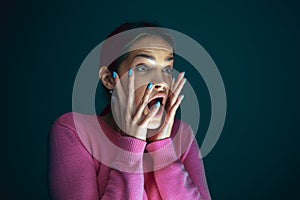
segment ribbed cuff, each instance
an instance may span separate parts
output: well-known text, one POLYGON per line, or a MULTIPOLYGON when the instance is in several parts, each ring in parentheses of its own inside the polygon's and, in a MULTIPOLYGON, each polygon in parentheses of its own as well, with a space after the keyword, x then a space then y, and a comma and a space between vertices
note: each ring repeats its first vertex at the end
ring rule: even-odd
POLYGON ((123 149, 130 152, 137 153, 143 153, 145 149, 147 142, 136 138, 124 136, 121 136, 118 141, 119 145, 118 146, 123 149))
POLYGON ((120 149, 118 149, 115 160, 113 164, 114 168, 120 171, 136 173, 141 173, 143 170, 143 157, 144 151, 146 144, 146 142, 135 138, 123 136, 119 138, 119 145, 120 149))
POLYGON ((154 170, 160 169, 169 165, 174 162, 178 159, 176 155, 176 153, 173 146, 172 139, 170 138, 166 138, 168 139, 165 139, 153 142, 147 145, 146 147, 147 153, 148 151, 151 157, 152 157, 154 166, 154 170))

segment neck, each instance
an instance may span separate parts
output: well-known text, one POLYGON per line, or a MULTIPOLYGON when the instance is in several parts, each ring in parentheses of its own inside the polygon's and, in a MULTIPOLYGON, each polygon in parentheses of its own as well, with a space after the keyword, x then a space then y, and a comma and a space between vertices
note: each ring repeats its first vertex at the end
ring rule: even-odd
POLYGON ((109 112, 108 112, 104 115, 101 116, 102 119, 113 129, 118 132, 120 132, 120 129, 117 125, 115 121, 111 112, 110 110, 109 112))

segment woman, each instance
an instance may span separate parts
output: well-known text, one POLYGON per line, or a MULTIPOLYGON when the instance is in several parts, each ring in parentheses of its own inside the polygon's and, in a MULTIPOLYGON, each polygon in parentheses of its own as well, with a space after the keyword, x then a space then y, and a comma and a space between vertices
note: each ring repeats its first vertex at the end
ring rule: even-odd
POLYGON ((104 86, 108 91, 112 106, 107 106, 105 110, 97 119, 104 134, 119 149, 108 152, 105 145, 95 145, 95 140, 104 140, 104 138, 91 139, 90 135, 93 130, 91 116, 75 113, 67 113, 56 120, 49 135, 49 186, 51 197, 55 199, 96 199, 210 199, 202 161, 199 157, 199 151, 190 126, 179 120, 174 119, 176 112, 184 97, 180 93, 186 81, 183 71, 178 75, 177 80, 173 79, 174 45, 170 36, 164 31, 152 24, 144 23, 128 23, 124 24, 111 33, 108 38, 130 30, 138 30, 118 39, 106 41, 101 50, 99 76, 104 86), (76 114, 80 120, 75 126, 73 118, 76 114), (109 162, 102 162, 103 157, 108 158, 109 162), (144 27, 148 29, 140 29, 144 27))

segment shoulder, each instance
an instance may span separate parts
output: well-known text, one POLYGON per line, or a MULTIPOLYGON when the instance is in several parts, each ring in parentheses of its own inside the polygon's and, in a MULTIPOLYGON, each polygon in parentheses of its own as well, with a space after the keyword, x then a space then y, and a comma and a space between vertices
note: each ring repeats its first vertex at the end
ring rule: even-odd
POLYGON ((69 112, 60 116, 56 119, 52 125, 51 129, 58 127, 63 127, 67 128, 76 132, 83 127, 85 127, 88 125, 90 125, 98 120, 98 116, 96 115, 91 115, 74 112, 69 112))
POLYGON ((52 125, 50 130, 48 134, 48 146, 50 155, 53 160, 57 160, 61 159, 60 161, 65 163, 72 162, 77 165, 79 160, 83 159, 84 162, 92 159, 93 157, 93 146, 90 141, 93 141, 89 133, 90 126, 88 124, 94 116, 90 115, 73 112, 69 112, 62 115, 57 118, 52 125))
POLYGON ((95 136, 100 135, 98 134, 99 130, 99 122, 98 120, 100 117, 96 115, 91 115, 74 112, 69 112, 62 115, 55 120, 50 129, 49 136, 51 138, 68 138, 68 139, 73 141, 78 140, 82 143, 87 144, 84 146, 89 146, 86 141, 93 140, 95 136))
POLYGON ((110 142, 117 143, 117 136, 115 136, 107 124, 97 115, 93 115, 85 114, 74 112, 70 112, 65 114, 64 114, 57 118, 53 124, 50 131, 49 136, 49 140, 61 140, 73 143, 80 144, 86 148, 91 154, 95 154, 97 156, 103 149, 107 148, 107 144, 110 142))
POLYGON ((63 114, 56 119, 54 123, 55 124, 71 124, 73 121, 73 114, 76 112, 69 112, 64 114, 63 114))

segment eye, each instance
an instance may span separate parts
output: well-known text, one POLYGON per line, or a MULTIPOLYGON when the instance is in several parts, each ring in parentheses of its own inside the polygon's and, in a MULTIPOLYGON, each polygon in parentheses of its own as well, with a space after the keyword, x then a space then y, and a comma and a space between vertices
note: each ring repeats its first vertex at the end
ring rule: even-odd
POLYGON ((164 68, 162 71, 164 72, 162 73, 171 74, 173 73, 173 68, 169 67, 164 68))
POLYGON ((139 65, 135 67, 135 70, 138 72, 144 72, 148 70, 148 67, 145 65, 139 65))

